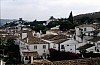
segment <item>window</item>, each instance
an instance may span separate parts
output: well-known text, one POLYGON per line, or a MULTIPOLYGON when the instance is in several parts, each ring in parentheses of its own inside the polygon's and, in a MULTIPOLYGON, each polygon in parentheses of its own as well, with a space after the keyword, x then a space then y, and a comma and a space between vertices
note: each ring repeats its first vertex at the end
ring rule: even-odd
POLYGON ((99 45, 100 45, 100 43, 96 43, 99 45))
POLYGON ((34 49, 37 49, 37 45, 36 46, 35 44, 34 49))
POLYGON ((88 43, 91 44, 91 42, 88 43))
POLYGON ((97 49, 97 52, 99 52, 99 49, 97 49))
POLYGON ((55 45, 54 43, 53 48, 56 48, 56 44, 55 45))
POLYGON ((43 49, 46 49, 46 45, 43 45, 43 49))
POLYGON ((86 31, 86 28, 84 28, 84 31, 86 31))
POLYGON ((61 49, 64 49, 64 45, 61 45, 61 49))
POLYGON ((88 36, 90 36, 90 33, 88 33, 88 36))
POLYGON ((29 46, 27 44, 26 49, 29 49, 29 46))
POLYGON ((29 59, 26 55, 25 60, 29 60, 29 59))

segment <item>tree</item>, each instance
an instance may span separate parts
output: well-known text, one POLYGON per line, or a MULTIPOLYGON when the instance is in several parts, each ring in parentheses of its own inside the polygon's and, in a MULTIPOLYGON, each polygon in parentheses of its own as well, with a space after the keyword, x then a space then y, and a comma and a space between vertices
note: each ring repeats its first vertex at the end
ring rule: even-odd
POLYGON ((50 21, 47 26, 49 28, 51 28, 61 24, 61 21, 50 21))
POLYGON ((63 21, 62 23, 61 21, 60 28, 59 26, 60 30, 64 30, 63 31, 71 29, 75 27, 76 26, 69 21, 63 21))
POLYGON ((69 22, 73 23, 73 19, 72 10, 69 16, 68 21, 71 21, 69 22))
POLYGON ((36 25, 35 27, 31 28, 37 32, 40 32, 40 29, 43 33, 47 32, 45 31, 49 29, 45 26, 41 24, 36 25))
POLYGON ((14 45, 14 39, 12 38, 8 38, 7 41, 6 45, 8 46, 13 45, 14 45))
POLYGON ((4 55, 0 55, 0 58, 4 59, 2 60, 6 62, 6 64, 11 64, 9 65, 14 64, 20 63, 20 57, 19 46, 14 44, 14 38, 10 37, 9 38, 7 37, 5 38, 0 38, 0 54, 2 54, 4 55), (5 58, 5 56, 6 56, 6 57, 5 58))
POLYGON ((49 49, 50 55, 51 56, 47 58, 51 61, 58 61, 65 60, 76 59, 80 57, 80 54, 78 54, 70 52, 60 51, 53 49, 49 49))
POLYGON ((50 20, 55 19, 52 15, 49 19, 50 20))

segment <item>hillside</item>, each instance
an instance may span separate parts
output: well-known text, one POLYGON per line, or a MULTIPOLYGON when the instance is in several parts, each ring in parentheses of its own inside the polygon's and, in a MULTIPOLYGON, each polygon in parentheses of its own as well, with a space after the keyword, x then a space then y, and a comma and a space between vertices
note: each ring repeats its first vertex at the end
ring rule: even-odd
POLYGON ((74 16, 74 21, 76 21, 82 23, 87 22, 85 21, 89 22, 89 23, 94 21, 95 20, 100 21, 100 10, 99 12, 95 12, 91 13, 81 14, 74 16))
POLYGON ((0 19, 0 26, 5 24, 7 22, 11 22, 16 20, 13 19, 0 19))

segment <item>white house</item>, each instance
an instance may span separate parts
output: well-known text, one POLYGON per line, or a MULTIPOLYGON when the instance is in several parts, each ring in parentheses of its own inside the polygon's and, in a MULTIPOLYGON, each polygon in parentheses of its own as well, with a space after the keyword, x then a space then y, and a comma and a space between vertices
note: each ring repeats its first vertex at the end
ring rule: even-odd
POLYGON ((47 58, 47 57, 49 54, 49 50, 48 50, 50 45, 48 45, 50 44, 46 42, 39 38, 35 37, 32 35, 32 31, 26 31, 28 32, 23 31, 25 32, 21 34, 21 39, 17 39, 17 43, 19 43, 20 52, 21 58, 21 60, 25 63, 29 63, 27 62, 31 61, 31 63, 32 63, 35 57, 40 57, 47 58), (31 58, 32 59, 30 59, 30 58, 31 58))
POLYGON ((93 37, 92 39, 88 40, 89 42, 90 43, 95 45, 95 47, 94 50, 96 50, 92 52, 100 52, 100 37, 93 37))
POLYGON ((78 47, 78 42, 77 41, 73 39, 69 39, 67 36, 63 35, 57 35, 53 36, 55 35, 49 35, 51 36, 46 35, 46 36, 41 39, 43 39, 48 42, 50 43, 50 48, 52 48, 60 51, 64 51, 68 52, 69 51, 70 52, 79 53, 79 51, 75 49, 78 47))
POLYGON ((65 51, 74 52, 75 53, 79 53, 78 49, 77 51, 78 46, 78 42, 76 40, 72 39, 73 40, 68 40, 64 42, 63 42, 59 45, 61 45, 61 50, 63 50, 63 47, 65 51))
POLYGON ((93 51, 91 52, 97 52, 97 49, 99 52, 99 48, 97 44, 99 44, 96 42, 100 41, 99 34, 100 36, 100 30, 99 32, 100 28, 100 25, 98 24, 85 24, 75 27, 76 33, 75 32, 76 40, 81 43, 84 45, 79 47, 80 48, 77 48, 83 50, 81 49, 85 50, 84 49, 88 51, 89 52, 93 51), (85 44, 83 44, 83 43, 84 43, 85 44))
MULTIPOLYGON (((80 42, 84 42, 83 39, 83 35, 88 35, 91 33, 88 34, 87 32, 89 32, 94 31, 96 26, 92 24, 90 25, 85 24, 83 25, 82 25, 75 27, 76 33, 75 32, 76 36, 76 40, 80 42)), ((92 36, 92 33, 91 34, 92 36)))

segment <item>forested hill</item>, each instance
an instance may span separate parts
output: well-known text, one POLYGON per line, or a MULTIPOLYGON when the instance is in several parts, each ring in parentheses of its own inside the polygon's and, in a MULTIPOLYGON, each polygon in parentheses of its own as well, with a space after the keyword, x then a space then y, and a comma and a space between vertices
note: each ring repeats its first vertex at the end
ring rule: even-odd
POLYGON ((13 19, 0 19, 0 25, 3 25, 7 22, 11 22, 15 20, 13 19))
POLYGON ((74 21, 81 22, 79 23, 89 22, 89 23, 93 21, 94 20, 99 20, 100 22, 100 10, 99 12, 95 12, 91 13, 81 14, 74 16, 74 21))

